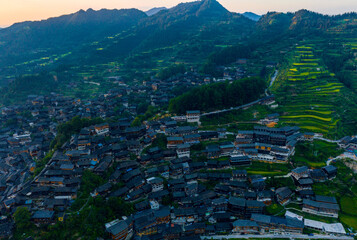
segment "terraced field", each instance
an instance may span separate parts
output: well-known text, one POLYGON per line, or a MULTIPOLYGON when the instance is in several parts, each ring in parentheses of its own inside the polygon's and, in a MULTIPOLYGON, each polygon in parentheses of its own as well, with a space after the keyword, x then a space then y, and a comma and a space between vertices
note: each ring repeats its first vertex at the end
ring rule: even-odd
POLYGON ((336 131, 336 127, 340 119, 336 115, 336 99, 344 87, 335 77, 333 73, 329 72, 320 59, 316 56, 318 51, 313 43, 295 47, 287 64, 273 87, 273 90, 277 96, 277 100, 281 106, 278 110, 282 113, 279 125, 297 125, 306 131, 311 131, 321 133, 325 135, 333 135, 336 131))

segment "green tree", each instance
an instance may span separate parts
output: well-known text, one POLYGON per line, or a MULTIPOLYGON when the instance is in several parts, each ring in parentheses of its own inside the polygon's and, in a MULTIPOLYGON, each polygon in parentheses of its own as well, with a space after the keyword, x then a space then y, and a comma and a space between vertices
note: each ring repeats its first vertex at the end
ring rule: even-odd
POLYGON ((188 110, 197 110, 206 111, 234 107, 257 100, 264 91, 266 84, 263 78, 255 77, 248 78, 237 80, 232 83, 226 82, 215 83, 198 87, 193 89, 182 95, 170 100, 169 107, 169 111, 180 114, 184 114, 188 110))
POLYGON ((34 226, 34 225, 31 221, 31 214, 27 208, 25 207, 18 207, 13 215, 16 226, 16 235, 28 234, 29 233, 33 230, 34 226))

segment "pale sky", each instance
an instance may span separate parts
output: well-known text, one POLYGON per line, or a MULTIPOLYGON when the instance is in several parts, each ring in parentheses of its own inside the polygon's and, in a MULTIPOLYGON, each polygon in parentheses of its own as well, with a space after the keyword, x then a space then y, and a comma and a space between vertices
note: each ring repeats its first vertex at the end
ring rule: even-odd
MULTIPOLYGON (((153 7, 171 7, 176 5, 181 2, 190 2, 186 0, 0 0, 0 27, 8 26, 16 22, 20 22, 28 20, 40 20, 71 13, 84 9, 92 8, 96 10, 103 8, 113 9, 130 8, 137 8, 143 10, 147 10, 153 7)), ((354 11, 357 12, 357 0, 218 0, 221 4, 229 10, 235 12, 243 12, 250 11, 259 14, 263 14, 269 11, 280 11, 285 12, 289 11, 293 12, 302 9, 306 9, 326 14, 337 14, 354 11)))

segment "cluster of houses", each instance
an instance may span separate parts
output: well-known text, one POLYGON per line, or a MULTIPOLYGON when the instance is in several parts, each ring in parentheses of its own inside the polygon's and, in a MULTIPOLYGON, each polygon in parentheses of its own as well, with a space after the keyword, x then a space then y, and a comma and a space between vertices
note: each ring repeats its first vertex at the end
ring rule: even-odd
MULTIPOLYGON (((0 194, 1 210, 7 212, 13 212, 13 206, 22 205, 29 206, 35 203, 31 199, 20 194, 31 185, 31 190, 27 193, 47 197, 51 196, 57 200, 46 200, 45 197, 40 204, 46 203, 51 210, 54 201, 56 206, 68 206, 68 201, 58 200, 66 194, 75 196, 76 191, 72 189, 78 188, 80 181, 80 172, 73 171, 75 168, 72 163, 67 160, 73 156, 66 155, 61 159, 57 160, 58 166, 47 169, 34 182, 32 179, 34 174, 37 174, 37 165, 53 147, 50 145, 57 133, 57 126, 62 123, 66 122, 77 116, 81 118, 108 118, 118 115, 115 111, 116 106, 121 106, 118 111, 130 110, 123 105, 123 98, 124 93, 122 90, 114 89, 107 94, 98 97, 89 101, 85 101, 53 93, 47 96, 29 95, 25 104, 4 107, 0 109, 0 194), (68 189, 52 189, 59 186, 64 187, 68 187, 68 189), (74 178, 73 182, 69 183, 69 176, 74 178)), ((87 155, 82 152, 89 151, 85 147, 91 145, 84 139, 80 139, 76 150, 82 151, 81 156, 87 155)), ((0 236, 8 235, 7 227, 2 227, 10 223, 11 219, 7 218, 4 220, 0 221, 0 236), (3 233, 1 229, 5 229, 3 233)), ((99 136, 106 133, 105 126, 98 126, 92 129, 99 136)), ((117 128, 121 125, 130 126, 131 119, 128 119, 123 122, 119 122, 117 128)), ((60 158, 56 153, 53 158, 60 158)), ((96 158, 92 156, 87 159, 96 158)))
POLYGON ((294 154, 295 150, 295 146, 297 142, 303 135, 299 132, 299 127, 293 127, 271 128, 263 126, 255 126, 254 130, 244 131, 239 131, 235 141, 235 144, 242 153, 250 158, 250 159, 271 162, 284 163, 294 154))
MULTIPOLYGON (((265 182, 265 178, 258 175, 248 175, 246 170, 233 170, 232 173, 202 172, 206 168, 204 163, 194 162, 188 158, 175 158, 170 161, 170 165, 153 166, 141 172, 139 164, 130 166, 133 170, 123 175, 127 183, 124 187, 113 192, 109 192, 104 196, 119 196, 135 204, 136 214, 112 221, 106 225, 106 229, 113 239, 127 239, 133 236, 137 239, 177 239, 196 235, 196 236, 231 233, 238 234, 302 234, 305 227, 316 230, 316 221, 305 219, 288 211, 284 218, 267 215, 265 208, 273 203, 286 205, 293 199, 300 202, 303 206, 302 211, 320 216, 334 217, 338 216, 339 208, 335 198, 310 194, 308 198, 301 199, 298 189, 295 191, 286 187, 275 189, 267 189, 265 182), (208 183, 213 183, 213 188, 208 187, 208 183), (128 181, 128 174, 133 179, 128 181), (132 185, 131 181, 137 182, 132 185)), ((320 225, 320 231, 335 234, 345 234, 344 229, 340 223, 320 225)), ((303 174, 299 167, 291 172, 292 178, 305 178, 309 171, 303 174)), ((322 170, 326 172, 326 180, 335 176, 337 170, 326 167, 322 170)))
MULTIPOLYGON (((2 202, 2 211, 13 213, 17 207, 25 206, 32 212, 32 220, 37 224, 49 224, 66 219, 66 210, 76 198, 84 171, 89 170, 99 175, 104 175, 116 162, 116 167, 106 183, 93 190, 91 197, 119 197, 134 204, 136 213, 106 224, 106 229, 113 239, 127 239, 132 236, 139 238, 157 238, 174 239, 195 235, 207 235, 219 233, 231 233, 244 234, 248 233, 263 234, 267 232, 302 233, 305 224, 292 219, 266 215, 266 207, 275 202, 285 205, 293 197, 294 191, 288 188, 270 189, 266 187, 265 178, 259 175, 248 175, 246 170, 236 170, 237 167, 250 165, 252 160, 265 160, 254 156, 244 145, 252 144, 256 154, 271 155, 276 159, 283 150, 292 155, 294 145, 301 135, 298 128, 292 127, 279 128, 274 130, 263 127, 255 127, 254 132, 240 131, 234 142, 226 141, 227 135, 225 128, 214 131, 198 131, 197 127, 188 125, 184 126, 170 117, 155 121, 150 121, 141 126, 131 128, 130 119, 120 119, 113 123, 103 123, 81 129, 79 133, 74 135, 55 153, 42 171, 35 178, 29 179, 4 196, 2 202), (205 142, 206 148, 195 153, 206 157, 204 161, 191 160, 192 146, 205 142), (150 147, 159 134, 164 134, 167 141, 166 148, 150 147), (114 190, 113 186, 121 182, 123 187, 114 190), (209 142, 220 142, 213 145, 209 142)), ((305 193, 303 200, 303 211, 318 215, 335 217, 333 210, 338 211, 331 199, 305 193)), ((308 178, 317 179, 316 170, 294 169, 292 175, 297 184, 298 194, 310 190, 306 183, 308 178)), ((325 180, 333 177, 337 170, 329 166, 321 170, 325 175, 325 180)))
MULTIPOLYGON (((129 174, 137 183, 136 185, 130 184, 131 180, 123 188, 106 194, 110 196, 120 196, 129 201, 134 202, 137 213, 123 219, 118 219, 106 225, 106 229, 113 239, 125 239, 132 236, 139 238, 156 239, 160 238, 169 239, 176 239, 187 236, 198 235, 208 235, 220 233, 235 233, 242 234, 247 233, 262 234, 273 231, 277 232, 302 233, 304 226, 300 222, 283 218, 277 218, 265 215, 265 208, 277 200, 277 192, 265 188, 265 179, 260 176, 249 176, 245 170, 235 170, 231 173, 206 173, 199 171, 205 169, 205 164, 194 162, 188 158, 178 158, 171 160, 169 166, 157 166, 141 171, 138 165, 129 174), (270 218, 269 222, 261 221, 263 217, 270 218), (209 188, 206 184, 214 182, 213 188, 209 188)), ((127 181, 128 173, 123 175, 127 181)))
POLYGON ((316 196, 313 191, 312 188, 313 183, 322 182, 333 179, 337 173, 337 169, 334 165, 329 165, 324 167, 310 170, 305 166, 299 167, 292 170, 291 175, 297 187, 296 191, 299 197, 299 198, 303 200, 303 206, 302 211, 312 214, 325 217, 338 218, 338 213, 340 209, 336 199, 334 197, 320 196, 316 196))
MULTIPOLYGON (((305 138, 296 127, 272 128, 257 126, 251 131, 239 131, 234 141, 227 141, 227 130, 201 131, 191 123, 199 123, 200 111, 188 111, 185 116, 149 121, 140 126, 131 127, 133 116, 137 115, 137 106, 129 104, 131 93, 149 93, 151 104, 156 106, 167 103, 170 96, 167 92, 180 80, 182 84, 182 75, 179 79, 171 78, 165 83, 159 80, 148 81, 141 87, 126 87, 112 90, 108 93, 87 101, 55 94, 47 96, 29 96, 25 105, 1 108, 0 123, 0 210, 3 215, 13 214, 18 207, 25 207, 31 211, 32 221, 38 225, 66 221, 66 211, 77 198, 83 174, 87 169, 98 175, 105 175, 109 169, 114 170, 107 182, 90 192, 92 197, 119 197, 134 204, 136 213, 105 224, 106 231, 115 239, 128 239, 133 236, 139 239, 176 239, 185 237, 223 233, 251 234, 277 233, 302 233, 304 226, 311 226, 290 216, 276 217, 267 215, 266 207, 274 203, 285 205, 296 195, 303 206, 302 211, 312 214, 337 218, 339 209, 336 199, 323 196, 316 196, 312 191, 311 185, 315 182, 327 181, 336 175, 337 169, 332 166, 312 170, 305 168, 294 169, 291 174, 296 186, 296 191, 286 187, 275 189, 268 188, 264 177, 259 175, 249 175, 242 167, 251 165, 252 161, 259 161, 285 163, 294 152, 297 141, 305 138), (35 163, 51 150, 50 143, 55 138, 58 124, 70 121, 73 117, 109 119, 125 111, 132 117, 117 119, 113 122, 99 124, 83 128, 55 152, 39 174, 35 163), (165 135, 166 147, 152 146, 159 134, 165 135), (113 187, 119 183, 124 187, 117 189, 113 187), (196 156, 204 156, 203 160, 197 160, 196 156), (196 148, 203 145, 203 149, 196 148)), ((9 236, 14 223, 10 218, 0 217, 0 238, 9 236)), ((191 72, 183 74, 184 83, 192 85, 200 84, 200 78, 191 72)), ((330 227, 324 224, 323 229, 330 227)))
MULTIPOLYGON (((339 141, 339 146, 345 149, 345 153, 346 157, 356 160, 357 160, 357 136, 349 137, 351 136, 346 136, 339 141)), ((356 173, 357 171, 357 164, 352 164, 351 167, 356 173)))

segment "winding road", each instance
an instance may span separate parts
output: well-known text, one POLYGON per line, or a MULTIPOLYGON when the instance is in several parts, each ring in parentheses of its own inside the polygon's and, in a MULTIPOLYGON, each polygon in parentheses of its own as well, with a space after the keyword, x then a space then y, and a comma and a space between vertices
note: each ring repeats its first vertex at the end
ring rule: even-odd
POLYGON ((269 96, 268 91, 271 86, 272 86, 276 79, 278 75, 279 71, 277 70, 275 70, 275 72, 271 79, 271 80, 268 87, 265 91, 265 95, 268 96, 269 96))

